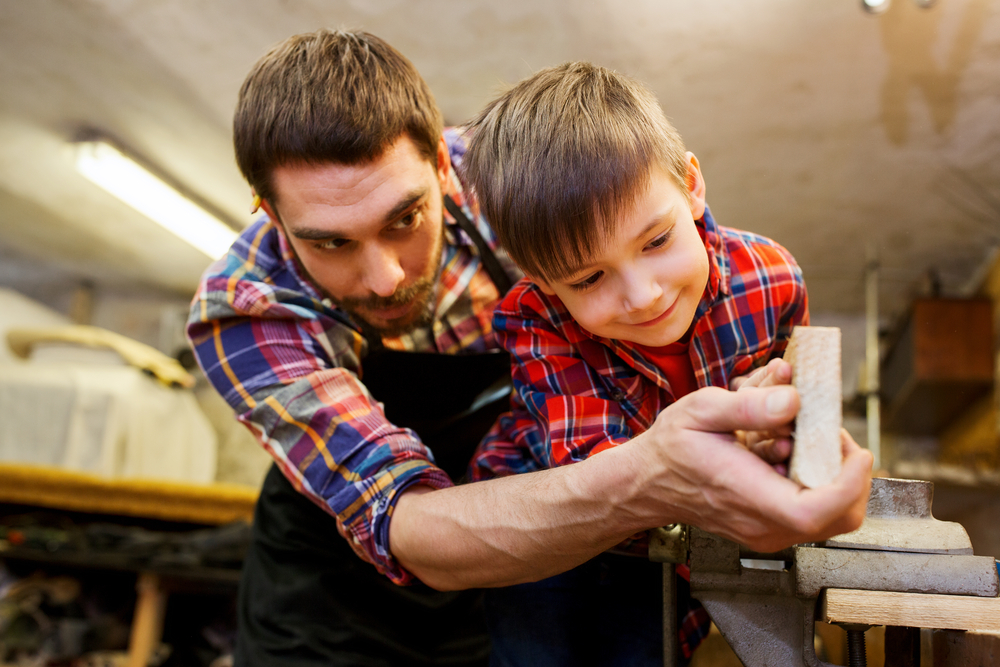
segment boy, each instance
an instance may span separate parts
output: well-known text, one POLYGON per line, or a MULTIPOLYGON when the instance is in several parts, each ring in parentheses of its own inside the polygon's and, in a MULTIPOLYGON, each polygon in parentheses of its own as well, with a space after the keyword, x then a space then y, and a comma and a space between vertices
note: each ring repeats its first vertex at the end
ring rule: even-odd
MULTIPOLYGON (((491 103, 471 125, 472 139, 465 161, 465 171, 502 244, 528 278, 515 286, 493 314, 498 341, 513 355, 514 411, 481 446, 473 465, 473 478, 484 479, 573 463, 622 444, 648 429, 662 409, 701 387, 724 387, 781 355, 794 325, 808 324, 807 294, 799 267, 787 250, 760 236, 717 226, 705 203, 705 183, 696 158, 684 146, 650 91, 617 73, 585 63, 570 63, 537 72, 491 103)), ((573 571, 541 582, 490 591, 488 606, 496 664, 662 664, 659 565, 622 555, 605 554, 573 571)), ((680 611, 682 651, 688 658, 707 630, 707 616, 697 603, 685 598, 680 611)), ((759 452, 772 463, 778 464, 791 451, 787 437, 776 437, 759 452)), ((789 365, 777 361, 751 383, 788 382, 789 365)), ((617 549, 642 554, 645 545, 639 540, 617 549)))

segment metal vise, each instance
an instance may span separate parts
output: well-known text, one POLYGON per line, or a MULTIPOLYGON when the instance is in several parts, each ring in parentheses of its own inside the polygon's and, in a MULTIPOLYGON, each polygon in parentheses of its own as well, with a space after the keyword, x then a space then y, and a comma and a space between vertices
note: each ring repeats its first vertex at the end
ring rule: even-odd
POLYGON ((746 667, 832 666, 818 659, 814 649, 814 622, 820 593, 827 588, 990 597, 997 597, 1000 587, 995 561, 990 557, 974 556, 969 536, 960 524, 935 520, 931 512, 933 488, 932 482, 874 478, 865 519, 860 529, 817 544, 802 544, 771 555, 750 552, 738 544, 695 528, 676 525, 651 532, 650 559, 664 563, 664 665, 672 667, 677 661, 677 637, 675 564, 690 562, 692 595, 705 607, 717 627, 746 667))

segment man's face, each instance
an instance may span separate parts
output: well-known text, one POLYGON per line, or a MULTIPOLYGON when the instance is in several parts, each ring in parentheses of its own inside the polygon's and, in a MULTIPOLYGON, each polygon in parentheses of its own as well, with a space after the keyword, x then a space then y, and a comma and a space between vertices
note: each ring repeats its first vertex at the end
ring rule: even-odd
POLYGON ((650 185, 618 223, 617 230, 585 264, 565 279, 549 282, 533 279, 545 293, 557 295, 581 327, 598 336, 657 347, 676 342, 686 333, 692 322, 708 280, 709 264, 707 252, 694 221, 704 214, 704 186, 695 157, 689 154, 688 186, 691 197, 687 198, 667 174, 656 168, 652 173, 650 185))
POLYGON ((443 243, 442 190, 450 173, 447 147, 441 139, 436 165, 424 158, 410 138, 403 134, 375 161, 355 165, 329 164, 296 164, 279 167, 273 173, 276 201, 262 203, 270 218, 279 222, 303 269, 315 284, 340 307, 386 336, 397 335, 429 322, 443 243))

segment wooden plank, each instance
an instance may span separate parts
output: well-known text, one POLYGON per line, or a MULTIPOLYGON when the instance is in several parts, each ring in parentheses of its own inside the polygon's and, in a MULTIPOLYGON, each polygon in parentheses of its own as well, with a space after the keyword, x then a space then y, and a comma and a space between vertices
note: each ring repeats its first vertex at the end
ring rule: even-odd
POLYGON ((921 594, 841 589, 828 589, 823 593, 819 620, 831 623, 845 623, 939 629, 972 630, 987 632, 1000 632, 1000 598, 921 594))
POLYGON ((914 334, 914 375, 921 380, 948 380, 993 383, 993 360, 992 303, 985 299, 938 299, 918 299, 914 301, 912 316, 915 327, 914 334))
POLYGON ((994 381, 993 362, 992 305, 988 299, 958 299, 926 298, 914 300, 904 328, 891 346, 882 366, 882 388, 886 411, 884 426, 891 431, 916 435, 938 434, 971 404, 989 390, 994 381))
POLYGON ((830 483, 840 472, 842 460, 840 432, 842 421, 841 349, 841 333, 839 328, 798 326, 793 329, 784 357, 793 367, 792 385, 799 391, 801 406, 795 422, 794 446, 789 466, 789 477, 804 486, 813 488, 830 483))
POLYGON ((108 480, 93 475, 49 467, 6 463, 0 463, 0 502, 12 503, 90 513, 140 517, 171 521, 219 525, 238 520, 251 520, 258 493, 257 489, 241 485, 217 483, 204 485, 148 480, 108 480))

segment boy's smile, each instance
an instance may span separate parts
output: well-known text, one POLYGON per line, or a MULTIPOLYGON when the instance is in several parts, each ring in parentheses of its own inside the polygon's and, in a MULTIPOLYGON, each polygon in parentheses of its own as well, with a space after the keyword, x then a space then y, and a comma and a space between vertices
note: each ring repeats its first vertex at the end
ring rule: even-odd
POLYGON ((656 347, 667 345, 682 338, 691 325, 708 280, 709 262, 706 249, 694 221, 704 214, 705 186, 695 157, 688 152, 688 198, 668 175, 659 169, 653 169, 648 189, 636 199, 632 208, 616 225, 601 251, 593 255, 583 267, 565 278, 551 281, 531 278, 546 294, 558 296, 577 322, 594 335, 656 347))

